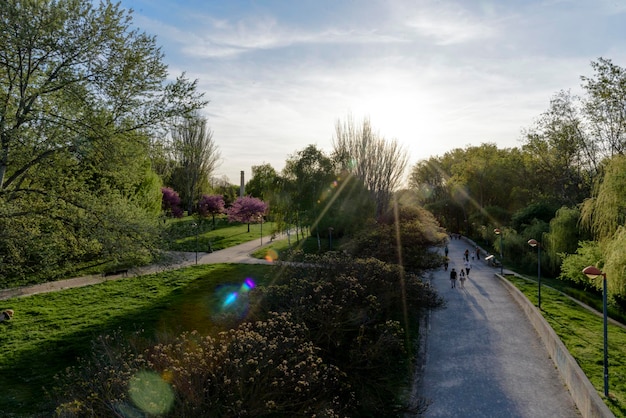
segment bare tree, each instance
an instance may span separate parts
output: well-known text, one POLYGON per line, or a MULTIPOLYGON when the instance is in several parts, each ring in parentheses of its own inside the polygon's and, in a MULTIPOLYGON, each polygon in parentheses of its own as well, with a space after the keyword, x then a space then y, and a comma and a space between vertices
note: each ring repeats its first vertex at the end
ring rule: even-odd
POLYGON ((369 117, 363 120, 361 127, 357 126, 350 115, 344 122, 337 121, 333 140, 334 158, 340 164, 340 168, 349 172, 361 179, 374 198, 376 203, 378 215, 382 214, 388 207, 392 193, 400 187, 408 162, 408 154, 398 143, 395 139, 389 141, 373 130, 369 117))
POLYGON ((173 172, 171 182, 175 189, 180 193, 183 204, 190 214, 193 210, 194 202, 199 200, 205 188, 209 187, 209 180, 219 164, 221 155, 213 137, 213 132, 207 125, 207 120, 196 113, 192 117, 183 119, 172 127, 172 144, 173 158, 177 164, 173 172))

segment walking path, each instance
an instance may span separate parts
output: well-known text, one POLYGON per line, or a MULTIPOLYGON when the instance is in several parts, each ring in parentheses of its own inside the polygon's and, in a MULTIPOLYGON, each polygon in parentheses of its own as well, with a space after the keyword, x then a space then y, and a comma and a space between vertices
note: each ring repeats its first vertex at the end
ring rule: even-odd
MULTIPOLYGON (((433 273, 431 282, 446 302, 445 308, 431 312, 426 333, 425 360, 420 381, 421 394, 431 403, 423 417, 528 417, 537 418, 576 417, 580 415, 560 375, 533 327, 527 320, 524 313, 495 276, 499 269, 487 266, 483 260, 471 260, 472 268, 463 290, 458 280, 455 288, 451 288, 448 271, 441 270, 433 273)), ((459 271, 463 266, 463 253, 465 249, 474 250, 463 240, 452 240, 449 244, 450 267, 459 271)))
MULTIPOLYGON (((196 264, 196 255, 198 264, 230 263, 245 264, 271 264, 267 260, 250 257, 250 254, 261 247, 261 240, 258 239, 210 253, 194 252, 176 253, 172 262, 166 264, 152 265, 133 269, 127 274, 118 274, 105 277, 101 275, 92 275, 44 283, 36 285, 0 290, 0 301, 12 298, 56 291, 70 288, 86 286, 100 283, 105 281, 121 279, 130 275, 141 275, 186 267, 196 264)), ((270 244, 270 237, 263 237, 263 246, 270 244)))
MULTIPOLYGON (((425 358, 419 384, 419 394, 431 402, 423 417, 493 417, 572 418, 580 415, 558 372, 534 329, 508 292, 494 275, 500 269, 487 266, 483 260, 473 260, 469 278, 462 289, 458 280, 455 289, 450 286, 449 271, 440 270, 432 273, 431 283, 446 301, 446 307, 430 312, 425 345, 425 358)), ((189 266, 197 264, 222 263, 242 263, 269 264, 266 260, 252 258, 249 254, 262 246, 259 239, 244 244, 210 253, 180 253, 178 260, 168 265, 154 265, 132 271, 133 276, 189 266)), ((99 275, 64 280, 15 289, 0 290, 0 300, 98 283, 108 280, 121 279, 122 275, 103 277, 99 275)), ((472 250, 464 240, 452 240, 449 244, 450 267, 459 271, 463 266, 463 252, 467 249, 472 250)), ((270 239, 264 237, 262 242, 269 245, 270 239)))

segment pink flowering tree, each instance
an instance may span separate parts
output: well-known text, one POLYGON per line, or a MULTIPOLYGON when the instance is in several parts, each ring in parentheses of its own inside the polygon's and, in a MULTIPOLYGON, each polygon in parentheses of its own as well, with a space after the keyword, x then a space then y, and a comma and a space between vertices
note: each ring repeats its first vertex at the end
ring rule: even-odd
POLYGON ((248 224, 248 232, 250 232, 250 223, 257 223, 262 221, 262 217, 267 212, 268 204, 257 198, 247 196, 238 198, 226 211, 230 222, 239 222, 248 224))
POLYGON ((183 215, 183 211, 180 206, 181 200, 178 193, 171 188, 167 187, 161 187, 162 195, 162 209, 169 215, 180 219, 183 215))
POLYGON ((215 215, 220 214, 225 212, 225 203, 222 195, 203 195, 202 196, 198 204, 198 214, 203 217, 207 217, 212 214, 213 228, 215 228, 215 215))

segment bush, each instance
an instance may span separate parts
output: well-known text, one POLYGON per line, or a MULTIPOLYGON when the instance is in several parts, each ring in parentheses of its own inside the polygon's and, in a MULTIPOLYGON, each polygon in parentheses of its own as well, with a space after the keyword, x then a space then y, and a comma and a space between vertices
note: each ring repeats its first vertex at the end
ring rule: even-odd
POLYGON ((127 343, 120 335, 100 338, 92 359, 78 367, 69 369, 57 380, 61 383, 55 391, 60 405, 57 409, 57 415, 63 417, 129 415, 138 416, 155 415, 171 417, 192 416, 215 417, 242 417, 275 416, 306 417, 314 416, 337 417, 350 406, 350 396, 341 382, 341 374, 336 367, 326 364, 318 354, 319 350, 307 337, 308 331, 305 326, 294 322, 288 313, 271 315, 266 321, 249 322, 214 337, 202 336, 195 332, 184 333, 169 343, 158 344, 138 354, 132 343, 127 343))
POLYGON ((257 300, 256 315, 262 317, 274 311, 288 311, 295 321, 305 324, 310 333, 310 337, 322 351, 321 355, 327 363, 337 365, 345 375, 346 383, 351 387, 358 402, 354 416, 391 416, 392 412, 401 410, 403 401, 399 396, 400 389, 410 375, 412 352, 412 342, 415 335, 417 321, 406 317, 407 311, 418 316, 423 309, 440 306, 442 302, 431 287, 412 274, 405 274, 400 266, 386 264, 375 259, 357 260, 328 254, 321 257, 308 257, 307 262, 310 268, 286 266, 282 279, 278 278, 273 285, 252 294, 257 300))

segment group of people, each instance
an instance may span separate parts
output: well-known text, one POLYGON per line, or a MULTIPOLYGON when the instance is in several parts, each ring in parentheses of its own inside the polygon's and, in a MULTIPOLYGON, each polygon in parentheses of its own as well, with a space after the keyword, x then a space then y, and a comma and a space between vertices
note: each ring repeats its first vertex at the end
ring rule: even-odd
MULTIPOLYGON (((457 272, 454 267, 451 269, 450 274, 451 288, 456 288, 456 284, 457 278, 460 282, 460 288, 464 288, 465 282, 469 277, 470 272, 472 265, 469 259, 469 249, 466 249, 463 256, 464 262, 463 268, 457 272)), ((448 270, 449 262, 449 256, 448 258, 449 249, 447 244, 444 249, 445 257, 444 264, 444 268, 446 272, 448 270)), ((477 246, 476 251, 476 257, 479 258, 479 249, 477 246)))

